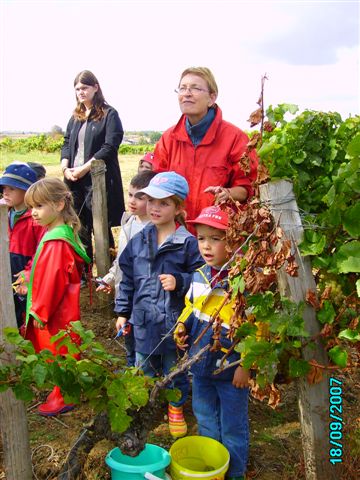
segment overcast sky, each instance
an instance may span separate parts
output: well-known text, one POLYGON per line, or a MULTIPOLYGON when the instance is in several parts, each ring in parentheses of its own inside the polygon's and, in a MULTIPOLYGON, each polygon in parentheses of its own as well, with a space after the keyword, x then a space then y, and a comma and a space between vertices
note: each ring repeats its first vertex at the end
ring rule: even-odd
POLYGON ((213 71, 219 87, 218 103, 226 119, 245 129, 250 128, 247 119, 255 108, 260 91, 261 76, 266 73, 269 79, 265 86, 265 104, 293 103, 304 109, 341 112, 343 118, 360 113, 359 39, 359 1, 289 1, 169 0, 34 1, 0 0, 0 130, 49 131, 54 124, 65 128, 75 105, 73 81, 77 73, 88 68, 97 76, 106 100, 118 110, 125 130, 164 130, 178 121, 180 113, 175 92, 181 71, 190 66, 207 66, 213 71))

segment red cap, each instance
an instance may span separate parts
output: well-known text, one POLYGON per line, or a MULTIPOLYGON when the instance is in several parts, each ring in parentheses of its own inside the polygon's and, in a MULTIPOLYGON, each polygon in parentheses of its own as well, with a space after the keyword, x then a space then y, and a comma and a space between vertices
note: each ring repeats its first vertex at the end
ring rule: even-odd
POLYGON ((222 230, 226 230, 228 227, 228 216, 227 212, 223 211, 219 206, 213 206, 204 208, 196 219, 186 222, 192 224, 202 224, 207 225, 214 228, 222 230))
POLYGON ((145 161, 151 164, 152 166, 153 162, 154 154, 151 152, 147 152, 141 160, 141 162, 145 161))

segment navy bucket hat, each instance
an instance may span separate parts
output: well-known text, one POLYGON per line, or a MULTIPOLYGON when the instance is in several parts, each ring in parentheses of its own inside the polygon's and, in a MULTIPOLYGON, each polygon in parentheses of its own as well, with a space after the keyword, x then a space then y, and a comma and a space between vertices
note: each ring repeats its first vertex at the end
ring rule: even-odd
POLYGON ((7 166, 3 174, 0 178, 0 188, 4 186, 8 186, 26 191, 31 185, 37 181, 37 176, 34 170, 26 164, 20 163, 14 163, 7 166))

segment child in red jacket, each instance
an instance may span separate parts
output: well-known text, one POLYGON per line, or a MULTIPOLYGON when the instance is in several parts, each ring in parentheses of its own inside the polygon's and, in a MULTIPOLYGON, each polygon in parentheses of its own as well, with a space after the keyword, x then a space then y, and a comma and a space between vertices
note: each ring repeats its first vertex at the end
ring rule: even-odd
MULTIPOLYGON (((34 258, 28 286, 28 295, 26 313, 26 331, 25 338, 31 340, 37 353, 44 349, 50 350, 53 354, 67 354, 67 349, 63 346, 58 346, 58 342, 51 344, 51 337, 68 328, 70 323, 80 319, 80 284, 84 263, 90 261, 80 240, 78 234, 80 222, 74 210, 71 193, 63 182, 56 178, 43 178, 30 187, 25 196, 26 205, 32 209, 32 215, 36 222, 47 230, 38 247, 34 258)), ((38 407, 38 412, 45 416, 53 416, 70 410, 74 406, 65 404, 59 387, 55 386, 45 402, 38 407)))
MULTIPOLYGON (((13 163, 6 168, 0 180, 0 189, 3 195, 3 199, 9 208, 9 219, 8 224, 9 246, 12 281, 20 285, 29 275, 33 258, 38 244, 45 232, 44 228, 35 222, 25 204, 24 199, 27 190, 37 179, 36 172, 30 168, 27 164, 21 163, 13 163)), ((26 296, 19 293, 19 287, 15 287, 14 296, 14 300, 17 323, 19 329, 24 324, 26 307, 26 296)))

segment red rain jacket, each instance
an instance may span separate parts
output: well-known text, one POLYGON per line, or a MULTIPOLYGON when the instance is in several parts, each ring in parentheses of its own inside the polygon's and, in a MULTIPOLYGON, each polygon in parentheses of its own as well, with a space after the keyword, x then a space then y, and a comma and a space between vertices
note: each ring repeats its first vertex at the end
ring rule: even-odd
POLYGON ((56 348, 56 344, 50 342, 51 337, 55 335, 62 329, 66 329, 70 322, 80 320, 80 282, 84 261, 74 250, 70 244, 63 240, 53 240, 45 242, 35 265, 32 287, 32 301, 30 313, 30 320, 27 327, 25 337, 33 343, 36 353, 46 348, 53 353, 64 354, 68 351, 65 347, 56 348), (34 328, 33 324, 34 320, 32 314, 41 320, 45 325, 44 329, 34 328))
POLYGON ((9 247, 11 267, 12 276, 13 275, 23 270, 30 272, 33 259, 38 245, 42 237, 46 231, 46 229, 35 222, 32 217, 30 210, 27 210, 17 221, 12 229, 10 227, 10 221, 8 227, 9 243, 9 247))
POLYGON ((192 220, 198 216, 202 209, 213 204, 215 195, 203 192, 208 186, 217 186, 230 187, 241 186, 247 188, 249 196, 253 195, 252 183, 256 178, 257 173, 258 157, 253 149, 250 155, 251 161, 249 175, 244 174, 238 163, 242 155, 246 150, 246 146, 249 141, 248 136, 236 126, 222 119, 221 109, 217 106, 215 118, 201 142, 195 147, 192 143, 187 133, 185 124, 186 116, 182 116, 177 124, 164 132, 156 146, 154 154, 153 167, 156 172, 169 171, 174 171, 185 177, 189 184, 190 191, 186 201, 187 220, 192 220))

